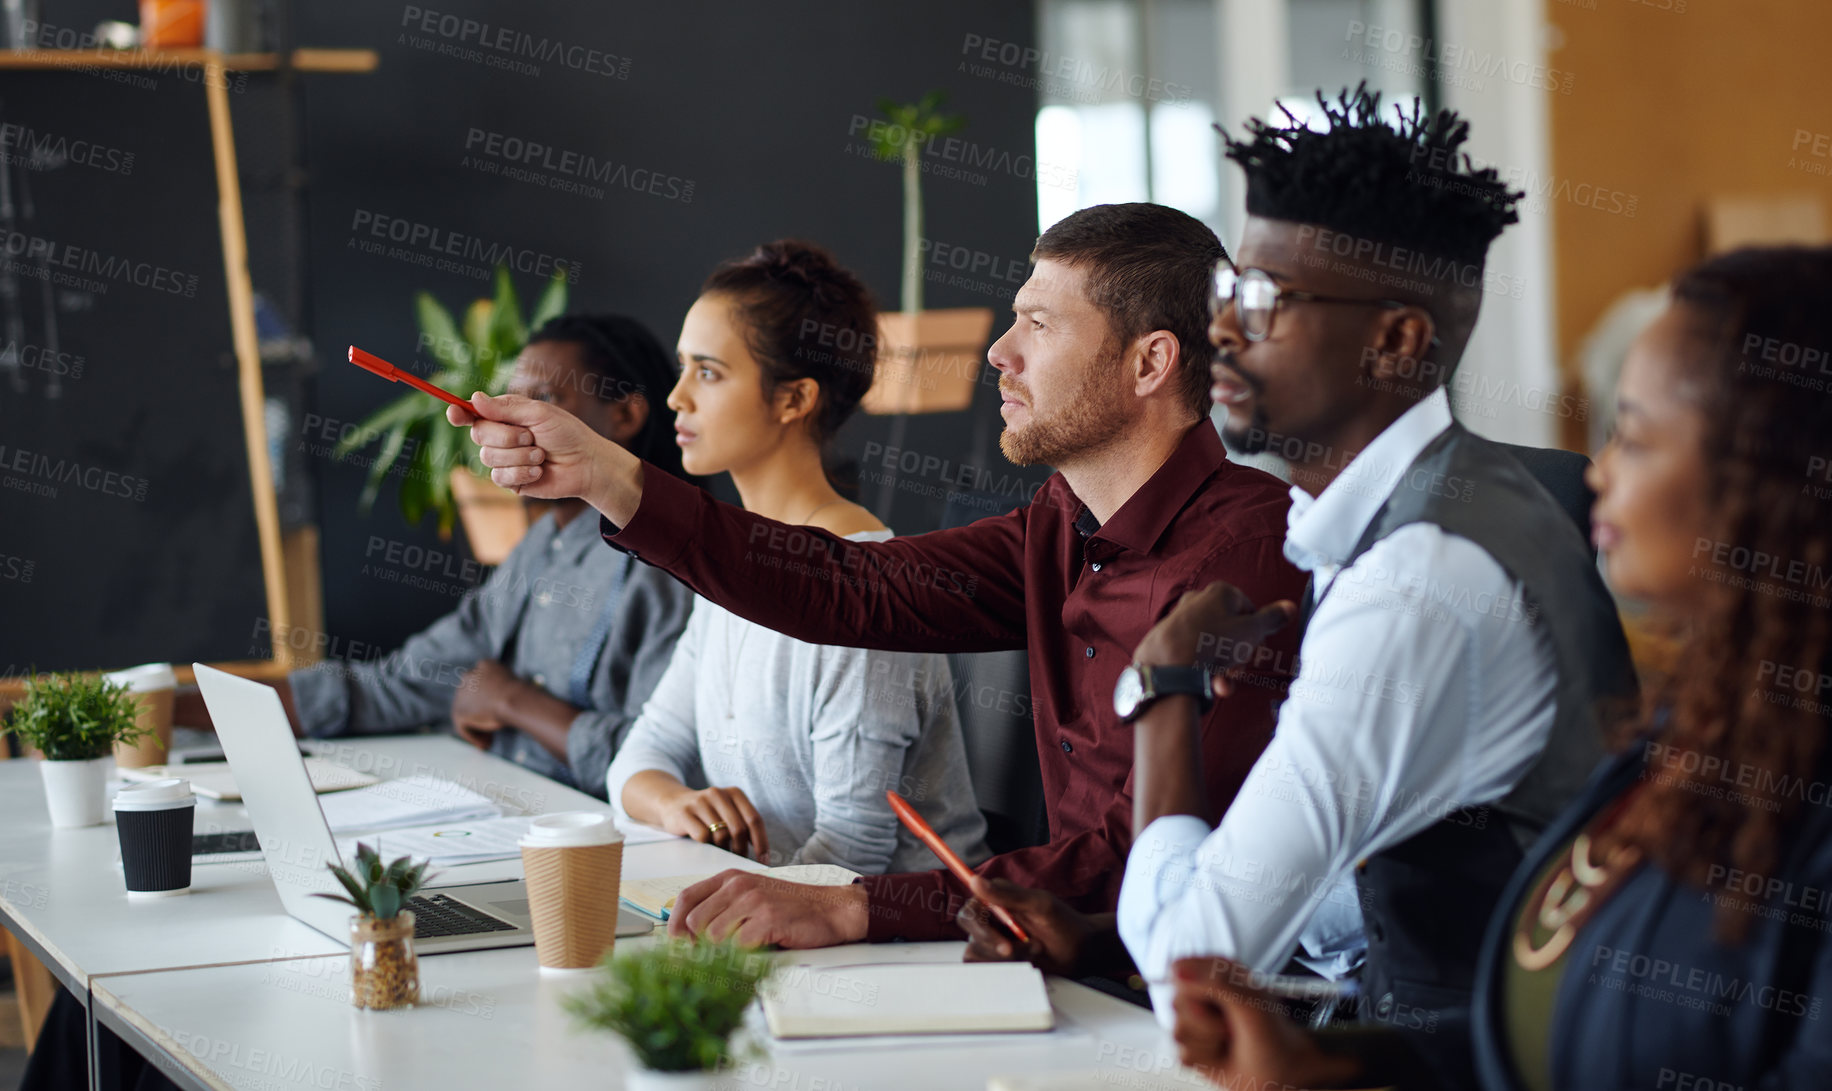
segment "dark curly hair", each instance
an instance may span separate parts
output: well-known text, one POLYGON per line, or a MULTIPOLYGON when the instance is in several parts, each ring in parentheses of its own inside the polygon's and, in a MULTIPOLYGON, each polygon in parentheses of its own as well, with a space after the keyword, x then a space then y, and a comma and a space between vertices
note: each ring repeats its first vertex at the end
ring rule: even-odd
POLYGON ((823 247, 801 240, 787 239, 761 244, 748 256, 721 264, 704 280, 702 295, 721 294, 735 301, 748 350, 762 368, 765 398, 779 385, 810 377, 819 385, 818 405, 810 420, 816 444, 825 445, 854 411, 873 382, 879 337, 877 308, 864 284, 823 247))
MULTIPOLYGON (((1692 348, 1682 361, 1705 419, 1706 497, 1715 524, 1703 532, 1732 559, 1724 593, 1713 597, 1680 649, 1669 677, 1645 690, 1642 725, 1666 722, 1658 743, 1679 756, 1636 793, 1616 830, 1678 879, 1705 888, 1717 864, 1760 876, 1772 873, 1809 784, 1825 772, 1829 719, 1822 689, 1804 693, 1781 679, 1781 669, 1822 680, 1832 668, 1832 613, 1824 599, 1832 574, 1832 519, 1811 481, 1815 466, 1825 467, 1832 427, 1832 397, 1824 380, 1832 361, 1832 248, 1776 248, 1739 250, 1707 261, 1680 276, 1673 285, 1674 303, 1689 321, 1692 348), (1778 571, 1803 577, 1792 583, 1756 557, 1778 558, 1778 571), (1734 777, 1739 792, 1722 792, 1725 776, 1734 777)), ((1750 917, 1727 898, 1716 916, 1720 938, 1739 939, 1750 917)))
POLYGON ((1417 105, 1409 117, 1395 104, 1392 125, 1380 118, 1380 93, 1368 91, 1365 81, 1351 93, 1344 88, 1334 103, 1316 93, 1328 129, 1316 131, 1285 109, 1288 124, 1274 125, 1257 118, 1247 121, 1247 140, 1235 140, 1219 125, 1227 157, 1242 166, 1247 178, 1247 212, 1258 217, 1323 226, 1355 237, 1409 247, 1461 262, 1481 263, 1491 242, 1518 217, 1515 206, 1525 193, 1509 190, 1493 168, 1476 169, 1463 148, 1469 133, 1468 123, 1452 111, 1439 111, 1426 119, 1417 105))

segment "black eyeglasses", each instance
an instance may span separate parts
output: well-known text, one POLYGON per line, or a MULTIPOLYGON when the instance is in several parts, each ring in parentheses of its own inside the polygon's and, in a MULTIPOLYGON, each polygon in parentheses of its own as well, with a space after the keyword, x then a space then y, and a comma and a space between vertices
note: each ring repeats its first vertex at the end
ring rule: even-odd
POLYGON ((1257 268, 1237 269, 1225 259, 1216 265, 1213 276, 1213 288, 1210 298, 1211 317, 1218 317, 1231 302, 1236 306, 1237 320, 1245 337, 1251 341, 1263 341, 1269 334, 1278 304, 1287 301, 1377 306, 1386 309, 1395 309, 1413 305, 1396 300, 1324 295, 1280 286, 1268 272, 1257 268))

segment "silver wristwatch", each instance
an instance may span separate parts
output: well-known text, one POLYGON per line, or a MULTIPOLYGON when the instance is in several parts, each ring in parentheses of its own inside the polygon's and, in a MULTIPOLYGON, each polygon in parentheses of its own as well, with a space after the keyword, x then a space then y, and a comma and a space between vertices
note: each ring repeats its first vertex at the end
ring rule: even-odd
POLYGON ((1145 666, 1134 664, 1125 668, 1120 675, 1114 690, 1114 709, 1123 722, 1131 722, 1144 712, 1153 702, 1164 696, 1185 695, 1197 698, 1199 712, 1206 712, 1214 702, 1210 671, 1206 667, 1145 666))

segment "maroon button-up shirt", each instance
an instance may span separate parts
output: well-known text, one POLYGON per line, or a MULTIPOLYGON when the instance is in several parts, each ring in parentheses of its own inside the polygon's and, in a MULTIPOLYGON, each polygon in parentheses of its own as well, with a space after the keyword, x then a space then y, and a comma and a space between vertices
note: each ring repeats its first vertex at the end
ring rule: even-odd
MULTIPOLYGON (((1034 721, 1050 829, 1048 843, 992 857, 978 871, 1053 892, 1086 913, 1114 909, 1131 840, 1133 730, 1113 713, 1112 690, 1138 643, 1183 593, 1226 579, 1259 603, 1300 597, 1304 578, 1282 555, 1289 495, 1284 484, 1262 471, 1230 462, 1210 422, 1192 426, 1170 459, 1103 524, 1097 522, 1059 474, 1048 479, 1027 506, 959 528, 874 543, 852 542, 812 528, 787 526, 723 503, 653 467, 646 467, 640 508, 622 530, 604 521, 606 541, 676 575, 696 592, 740 616, 810 643, 923 652, 965 652, 1028 648, 1034 721)), ((1213 709, 1203 723, 1202 754, 1212 804, 1223 810, 1272 734, 1281 677, 1272 684, 1244 685, 1213 709)), ((950 873, 938 871, 868 877, 871 940, 959 938, 953 918, 968 895, 950 873)), ((1294 650, 1289 633, 1275 639, 1272 662, 1289 664, 1294 650)))

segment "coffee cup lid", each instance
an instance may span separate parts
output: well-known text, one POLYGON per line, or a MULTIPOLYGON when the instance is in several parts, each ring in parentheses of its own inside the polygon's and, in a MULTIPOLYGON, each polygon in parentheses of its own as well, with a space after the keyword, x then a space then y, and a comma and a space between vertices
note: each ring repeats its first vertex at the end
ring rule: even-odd
POLYGON ((104 676, 106 680, 124 685, 132 692, 140 693, 175 688, 178 680, 170 663, 149 663, 109 673, 104 676))
POLYGON ((115 811, 159 810, 195 804, 195 797, 188 779, 172 777, 125 785, 116 795, 113 804, 115 811))
POLYGON ((621 842, 623 837, 610 815, 597 812, 574 811, 556 813, 534 817, 519 844, 531 847, 567 847, 600 845, 621 842))

